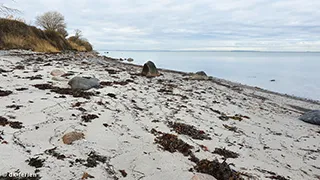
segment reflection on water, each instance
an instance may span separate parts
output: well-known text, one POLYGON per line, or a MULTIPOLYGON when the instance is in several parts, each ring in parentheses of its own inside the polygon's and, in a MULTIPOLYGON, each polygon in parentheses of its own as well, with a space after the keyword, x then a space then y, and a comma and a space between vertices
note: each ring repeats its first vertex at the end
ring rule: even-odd
POLYGON ((203 70, 208 74, 212 76, 221 78, 263 88, 274 91, 313 99, 320 100, 320 73, 319 69, 320 65, 320 53, 292 53, 270 52, 171 52, 135 51, 110 51, 107 55, 106 51, 98 51, 103 55, 119 58, 133 58, 135 64, 143 64, 148 60, 152 60, 157 66, 157 67, 182 71, 193 72, 203 70), (274 79, 276 81, 269 81, 274 79))

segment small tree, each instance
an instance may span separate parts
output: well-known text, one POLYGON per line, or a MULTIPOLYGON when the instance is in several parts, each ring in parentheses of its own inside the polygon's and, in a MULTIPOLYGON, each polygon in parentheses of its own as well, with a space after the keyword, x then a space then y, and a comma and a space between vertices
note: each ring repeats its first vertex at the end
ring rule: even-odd
POLYGON ((60 28, 56 31, 59 33, 64 37, 66 38, 68 35, 68 31, 67 33, 66 29, 62 28, 60 28))
POLYGON ((78 29, 73 30, 75 31, 75 36, 74 34, 75 38, 80 39, 82 36, 82 31, 78 29))
POLYGON ((65 20, 63 15, 60 13, 56 11, 51 11, 47 12, 42 15, 36 17, 36 23, 37 25, 42 27, 46 30, 58 31, 58 30, 62 31, 62 29, 65 30, 66 26, 65 20))

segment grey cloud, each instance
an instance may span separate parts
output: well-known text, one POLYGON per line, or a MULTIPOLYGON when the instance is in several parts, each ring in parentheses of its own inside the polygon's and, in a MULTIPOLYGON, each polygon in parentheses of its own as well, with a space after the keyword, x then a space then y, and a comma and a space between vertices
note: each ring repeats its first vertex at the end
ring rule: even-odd
POLYGON ((56 10, 64 14, 68 25, 68 31, 72 33, 73 29, 81 29, 85 37, 94 44, 95 49, 195 49, 199 50, 224 49, 279 50, 320 51, 319 41, 320 19, 320 1, 286 0, 271 1, 267 0, 241 0, 237 1, 231 0, 139 0, 135 1, 129 0, 90 0, 30 0, 26 1, 18 0, 14 3, 8 0, 4 0, 6 4, 18 8, 24 12, 23 17, 28 22, 34 20, 35 16, 50 10, 56 10))

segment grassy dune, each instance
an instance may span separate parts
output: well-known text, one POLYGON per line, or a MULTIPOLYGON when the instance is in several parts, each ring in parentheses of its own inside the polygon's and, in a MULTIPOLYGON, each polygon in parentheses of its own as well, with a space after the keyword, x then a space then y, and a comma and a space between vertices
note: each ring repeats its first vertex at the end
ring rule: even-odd
POLYGON ((74 36, 67 39, 65 38, 57 32, 53 31, 44 31, 33 26, 30 26, 22 22, 14 20, 0 18, 0 49, 23 49, 32 50, 38 52, 59 52, 67 50, 86 51, 92 51, 92 47, 90 43, 83 39, 74 37, 74 36))

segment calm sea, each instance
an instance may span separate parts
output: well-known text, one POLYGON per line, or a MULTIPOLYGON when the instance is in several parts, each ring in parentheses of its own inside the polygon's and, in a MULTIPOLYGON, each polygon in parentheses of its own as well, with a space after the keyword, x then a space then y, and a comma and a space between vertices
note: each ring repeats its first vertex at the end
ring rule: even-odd
POLYGON ((287 94, 316 100, 320 100, 320 53, 276 52, 198 52, 172 51, 168 52, 150 51, 99 51, 101 55, 104 55, 117 58, 128 58, 130 57, 134 59, 133 63, 143 65, 146 61, 151 60, 160 68, 170 69, 188 72, 204 71, 209 75, 216 77, 249 85, 255 86, 274 91, 287 94))

